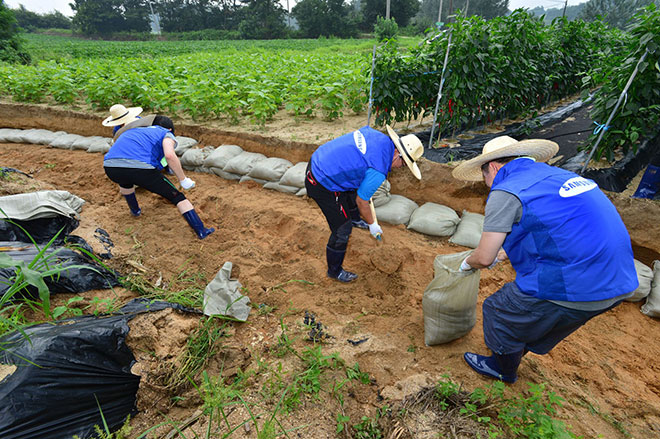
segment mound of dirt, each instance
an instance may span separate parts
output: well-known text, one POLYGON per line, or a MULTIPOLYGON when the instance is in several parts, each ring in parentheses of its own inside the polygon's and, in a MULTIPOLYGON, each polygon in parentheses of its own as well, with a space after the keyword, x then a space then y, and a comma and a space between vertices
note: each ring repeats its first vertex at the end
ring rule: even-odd
MULTIPOLYGON (((226 260, 234 263, 246 293, 254 304, 264 304, 276 310, 270 314, 253 312, 246 323, 235 325, 235 331, 215 363, 208 365, 209 374, 221 374, 224 366, 233 370, 258 367, 258 357, 271 356, 283 324, 301 329, 305 310, 315 315, 327 333, 324 351, 336 351, 350 365, 358 362, 362 371, 369 373, 373 384, 355 388, 345 405, 353 420, 369 414, 388 401, 402 399, 448 373, 468 390, 491 383, 465 366, 461 355, 466 351, 486 352, 480 320, 483 300, 516 275, 508 262, 482 272, 475 329, 462 338, 441 346, 425 346, 421 295, 433 276, 434 256, 466 250, 441 238, 427 236, 384 223, 384 241, 378 245, 365 230, 354 230, 344 266, 360 275, 357 282, 347 285, 326 278, 325 245, 329 232, 321 212, 312 200, 267 190, 253 182, 238 183, 207 174, 189 173, 198 185, 187 194, 206 224, 218 230, 203 241, 198 240, 174 207, 153 194, 137 190, 143 216, 134 219, 115 185, 106 178, 102 168, 102 155, 30 145, 0 144, 0 165, 17 168, 38 177, 40 184, 71 192, 85 200, 80 227, 75 231, 101 253, 103 248, 93 235, 98 227, 108 232, 115 246, 109 264, 124 274, 134 271, 153 283, 175 284, 182 273, 211 280, 226 260)), ((508 387, 517 392, 527 389, 527 383, 544 383, 567 400, 558 415, 583 437, 660 437, 660 394, 657 359, 660 355, 657 321, 640 314, 641 303, 625 303, 576 331, 547 356, 527 355, 521 365, 519 382, 508 387)), ((159 387, 158 366, 165 363, 175 365, 186 334, 195 329, 196 319, 172 312, 133 323, 131 337, 145 382, 140 401, 141 411, 132 422, 138 432, 162 422, 159 412, 181 421, 199 417, 200 400, 193 389, 174 401, 166 389, 159 387)), ((482 214, 487 188, 482 184, 465 184, 451 179, 451 166, 422 161, 423 182, 417 182, 403 169, 392 174, 392 192, 408 196, 419 204, 430 201, 482 214)), ((656 233, 660 204, 609 193, 626 224, 637 249, 644 249, 644 258, 659 258, 660 246, 656 233)), ((283 422, 287 428, 302 427, 301 437, 336 437, 336 402, 323 400, 306 404, 283 422)), ((270 145, 261 146, 271 156, 283 156, 270 145)), ((301 330, 297 345, 309 345, 301 330)), ((249 416, 238 407, 231 416, 249 416)), ((251 382, 256 393, 263 383, 251 382)), ((51 122, 43 121, 32 127, 45 127, 51 122)), ((35 189, 25 182, 24 192, 35 189)))

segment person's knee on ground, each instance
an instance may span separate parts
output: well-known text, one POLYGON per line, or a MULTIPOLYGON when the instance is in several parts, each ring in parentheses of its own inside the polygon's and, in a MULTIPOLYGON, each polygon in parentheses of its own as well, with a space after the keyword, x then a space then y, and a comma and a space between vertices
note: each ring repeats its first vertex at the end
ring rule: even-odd
POLYGON ((352 223, 348 221, 332 232, 326 248, 326 254, 328 270, 327 273, 329 277, 336 279, 342 282, 350 282, 356 279, 357 274, 344 270, 342 266, 346 251, 348 242, 352 229, 352 223))
POLYGON ((206 228, 198 215, 194 209, 191 202, 186 199, 176 204, 177 208, 200 239, 203 239, 214 232, 216 228, 206 228))

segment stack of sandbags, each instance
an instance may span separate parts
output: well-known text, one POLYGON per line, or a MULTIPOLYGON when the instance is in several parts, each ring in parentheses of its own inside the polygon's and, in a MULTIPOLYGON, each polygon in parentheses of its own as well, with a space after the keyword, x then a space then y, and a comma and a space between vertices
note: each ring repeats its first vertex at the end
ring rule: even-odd
POLYGON ((301 195, 306 194, 305 184, 306 170, 308 162, 300 162, 288 168, 277 182, 273 181, 264 184, 264 188, 270 189, 286 193, 301 195))

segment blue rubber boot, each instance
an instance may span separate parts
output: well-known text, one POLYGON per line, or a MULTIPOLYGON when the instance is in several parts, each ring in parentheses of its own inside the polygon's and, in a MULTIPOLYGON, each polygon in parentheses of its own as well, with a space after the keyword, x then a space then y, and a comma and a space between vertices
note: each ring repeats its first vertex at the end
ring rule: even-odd
POLYGON ((194 209, 182 214, 190 226, 196 233, 199 239, 203 239, 214 232, 216 228, 206 228, 194 209))
POLYGON ((136 217, 140 216, 141 214, 141 210, 138 203, 136 198, 135 193, 134 193, 127 195, 123 195, 126 200, 132 215, 136 217))
POLYGON ((480 374, 509 383, 514 383, 517 379, 517 370, 523 355, 523 350, 515 353, 503 355, 494 354, 488 357, 469 352, 464 353, 464 359, 471 368, 480 374))
POLYGON ((328 271, 327 273, 329 277, 347 283, 357 279, 357 274, 347 271, 342 268, 342 264, 345 256, 346 250, 336 250, 326 246, 326 255, 328 267, 328 271))

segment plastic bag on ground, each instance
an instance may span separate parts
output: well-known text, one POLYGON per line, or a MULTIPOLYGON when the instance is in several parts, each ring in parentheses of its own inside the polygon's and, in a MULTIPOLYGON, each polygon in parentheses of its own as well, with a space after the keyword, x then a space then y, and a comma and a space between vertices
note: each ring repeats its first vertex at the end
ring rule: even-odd
POLYGON ((456 230, 449 240, 450 243, 472 248, 476 248, 478 245, 483 231, 484 215, 475 213, 468 212, 464 210, 460 222, 457 227, 456 230))
POLYGON ((203 300, 203 311, 206 316, 217 315, 228 315, 240 321, 246 321, 250 312, 250 301, 248 297, 243 295, 241 291, 241 285, 239 281, 231 278, 232 264, 228 260, 219 271, 214 279, 206 287, 203 300))
POLYGON ((480 276, 480 270, 464 272, 459 270, 461 263, 472 251, 466 251, 459 253, 437 256, 434 261, 435 276, 424 291, 422 303, 424 319, 425 342, 428 346, 450 342, 470 332, 476 323, 476 307, 480 276))
POLYGON ((635 198, 640 198, 655 199, 656 194, 660 194, 660 166, 649 165, 648 166, 640 182, 636 191, 632 197, 635 198))
POLYGON ((405 224, 407 225, 414 210, 419 207, 415 202, 401 195, 391 195, 390 201, 383 205, 375 208, 377 218, 379 222, 384 222, 395 225, 400 224, 405 224))
POLYGON ((640 285, 638 287, 629 298, 625 299, 625 301, 630 302, 636 302, 640 301, 645 298, 650 294, 652 281, 653 281, 653 270, 649 267, 639 261, 635 259, 634 262, 638 280, 640 285))
POLYGON ((454 232, 460 220, 458 216, 454 210, 446 206, 430 202, 428 202, 412 212, 408 225, 408 229, 414 230, 421 233, 434 236, 451 236, 454 232))
POLYGON ((650 317, 660 318, 660 261, 657 260, 653 262, 653 279, 650 293, 647 297, 645 304, 641 308, 641 312, 646 315, 650 317))

